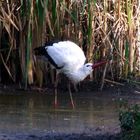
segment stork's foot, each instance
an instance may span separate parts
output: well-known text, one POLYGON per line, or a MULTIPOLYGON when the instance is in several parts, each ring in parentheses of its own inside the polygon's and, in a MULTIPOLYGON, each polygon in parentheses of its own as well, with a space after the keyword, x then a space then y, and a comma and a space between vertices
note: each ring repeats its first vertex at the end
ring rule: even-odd
POLYGON ((56 108, 58 107, 58 103, 57 96, 57 88, 55 86, 55 92, 54 90, 55 94, 54 105, 55 109, 56 108))
POLYGON ((74 110, 75 108, 75 104, 72 98, 71 103, 71 105, 74 110))
POLYGON ((56 109, 59 107, 59 103, 57 102, 53 102, 53 106, 55 110, 56 109))
POLYGON ((71 89, 69 87, 69 92, 71 103, 73 109, 75 109, 75 106, 72 94, 71 89))

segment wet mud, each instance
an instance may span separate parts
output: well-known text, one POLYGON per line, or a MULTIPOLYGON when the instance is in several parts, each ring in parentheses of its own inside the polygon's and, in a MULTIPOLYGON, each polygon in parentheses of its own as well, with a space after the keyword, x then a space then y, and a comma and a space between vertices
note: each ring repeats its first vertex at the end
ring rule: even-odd
POLYGON ((1 134, 0 136, 0 140, 120 140, 121 138, 120 134, 106 134, 102 135, 102 134, 97 135, 91 134, 60 134, 50 133, 48 134, 43 135, 39 134, 38 135, 34 134, 27 134, 29 135, 25 134, 27 135, 23 134, 8 134, 10 135, 5 134, 1 134))

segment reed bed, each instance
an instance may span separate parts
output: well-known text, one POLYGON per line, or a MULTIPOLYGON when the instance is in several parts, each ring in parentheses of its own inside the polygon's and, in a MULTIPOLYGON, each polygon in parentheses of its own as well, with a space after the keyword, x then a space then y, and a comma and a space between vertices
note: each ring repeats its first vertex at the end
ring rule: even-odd
POLYGON ((88 60, 94 62, 104 59, 110 62, 104 67, 100 68, 101 72, 94 70, 93 76, 95 81, 101 80, 103 85, 105 78, 112 80, 119 79, 126 79, 131 77, 138 77, 140 74, 140 4, 138 0, 117 0, 119 1, 111 0, 59 0, 1 0, 0 3, 0 66, 0 82, 4 84, 12 83, 16 83, 20 86, 23 85, 26 89, 28 85, 34 84, 38 84, 40 87, 51 79, 52 72, 46 64, 40 60, 35 58, 33 51, 33 49, 44 44, 51 40, 65 40, 69 39, 77 43, 83 49, 88 60))

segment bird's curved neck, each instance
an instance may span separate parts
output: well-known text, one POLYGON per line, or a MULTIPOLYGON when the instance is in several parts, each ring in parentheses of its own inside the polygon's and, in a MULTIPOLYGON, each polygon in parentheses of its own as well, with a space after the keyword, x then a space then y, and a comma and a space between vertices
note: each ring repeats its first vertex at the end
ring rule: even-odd
POLYGON ((85 79, 87 76, 88 75, 84 69, 83 65, 82 67, 81 67, 76 70, 72 72, 67 73, 69 72, 67 72, 66 76, 67 75, 68 78, 69 76, 69 79, 75 83, 77 83, 85 79))

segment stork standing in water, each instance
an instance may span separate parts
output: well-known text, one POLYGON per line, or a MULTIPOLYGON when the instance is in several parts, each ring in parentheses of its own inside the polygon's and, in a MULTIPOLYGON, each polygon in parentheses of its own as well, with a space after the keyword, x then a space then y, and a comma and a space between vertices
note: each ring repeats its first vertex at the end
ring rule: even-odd
MULTIPOLYGON (((93 69, 107 62, 104 61, 99 63, 94 64, 90 63, 85 63, 86 59, 84 53, 80 47, 73 42, 69 41, 59 41, 61 42, 47 44, 46 46, 40 47, 34 49, 36 55, 45 56, 46 60, 49 61, 52 66, 57 70, 56 75, 56 78, 59 72, 60 73, 63 73, 72 83, 76 84, 83 80, 91 73, 92 73, 93 69)), ((55 84, 55 106, 57 106, 57 91, 58 79, 57 77, 56 79, 55 84)), ((72 106, 73 106, 74 109, 74 104, 71 91, 70 84, 69 84, 68 88, 72 106)))

